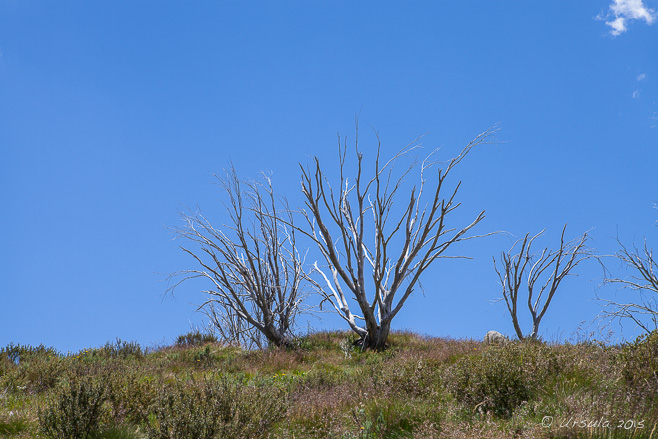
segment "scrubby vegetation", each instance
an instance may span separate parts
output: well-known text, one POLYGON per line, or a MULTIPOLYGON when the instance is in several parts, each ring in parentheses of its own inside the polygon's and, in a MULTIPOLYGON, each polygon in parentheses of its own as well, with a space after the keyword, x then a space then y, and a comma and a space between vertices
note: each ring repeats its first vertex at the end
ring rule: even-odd
POLYGON ((513 437, 546 438, 645 438, 658 437, 658 332, 624 345, 612 346, 594 342, 553 345, 535 342, 488 346, 476 341, 429 338, 407 333, 392 333, 388 348, 380 352, 355 348, 355 335, 345 332, 322 332, 300 337, 288 348, 253 351, 223 345, 198 333, 181 336, 174 346, 145 350, 136 343, 118 342, 65 355, 50 348, 10 345, 0 350, 0 437, 23 438, 326 438, 506 438, 513 437))
POLYGON ((198 346, 203 345, 207 343, 217 343, 218 341, 217 337, 213 334, 203 332, 198 329, 196 329, 185 334, 179 335, 176 340, 175 344, 178 346, 198 346))

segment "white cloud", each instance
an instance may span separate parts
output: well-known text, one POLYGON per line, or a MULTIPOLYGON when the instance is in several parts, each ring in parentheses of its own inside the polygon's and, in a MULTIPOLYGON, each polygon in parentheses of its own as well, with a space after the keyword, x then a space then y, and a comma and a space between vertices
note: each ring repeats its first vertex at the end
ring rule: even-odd
POLYGON ((632 96, 634 99, 639 97, 639 92, 638 90, 634 90, 633 94, 632 95, 632 96))
POLYGON ((614 20, 605 23, 613 28, 610 32, 611 34, 616 36, 619 35, 627 30, 627 29, 625 25, 625 19, 621 17, 619 17, 614 20))
POLYGON ((638 82, 643 80, 647 78, 647 74, 645 73, 641 73, 643 74, 638 75, 636 79, 638 82))
POLYGON ((654 22, 657 16, 656 12, 643 4, 643 0, 614 0, 610 7, 610 11, 604 19, 610 19, 605 23, 611 27, 610 33, 615 36, 619 35, 627 30, 628 22, 632 20, 643 20, 650 25, 654 22))

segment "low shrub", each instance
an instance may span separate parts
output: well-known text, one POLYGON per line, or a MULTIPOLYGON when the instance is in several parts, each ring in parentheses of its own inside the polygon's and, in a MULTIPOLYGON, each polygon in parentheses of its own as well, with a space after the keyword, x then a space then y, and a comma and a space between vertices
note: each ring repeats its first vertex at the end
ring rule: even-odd
POLYGON ((635 341, 627 344, 623 347, 618 357, 621 367, 621 372, 626 384, 643 394, 654 396, 658 395, 658 330, 654 330, 653 332, 639 336, 635 341))
POLYGON ((194 352, 192 360, 197 364, 207 365, 211 365, 215 361, 215 357, 213 357, 210 346, 206 346, 201 349, 194 352))
POLYGON ((34 356, 25 358, 20 365, 16 365, 6 362, 0 362, 0 391, 7 391, 10 393, 14 393, 21 389, 30 393, 42 393, 56 386, 62 376, 66 371, 66 365, 59 361, 59 358, 51 356, 34 356))
POLYGON ((201 346, 207 343, 217 343, 218 341, 217 337, 213 334, 209 333, 202 333, 200 330, 196 329, 185 334, 179 335, 174 343, 178 346, 182 346, 186 347, 191 346, 201 346))
POLYGON ((111 408, 111 412, 113 420, 120 423, 128 421, 138 425, 144 422, 148 419, 149 409, 156 397, 160 388, 159 380, 155 376, 142 374, 130 369, 125 370, 119 370, 108 375, 106 379, 107 387, 107 398, 111 408))
POLYGON ((225 376, 218 379, 207 379, 200 383, 176 381, 163 387, 154 401, 146 428, 148 437, 154 439, 168 439, 173 437, 182 439, 243 438, 259 437, 266 433, 272 424, 283 417, 287 409, 287 398, 283 390, 274 386, 257 388, 233 381, 225 376))
POLYGON ((123 341, 118 337, 115 342, 108 342, 99 350, 99 354, 104 357, 125 359, 132 358, 139 359, 143 357, 144 353, 139 343, 132 341, 131 342, 123 341))
POLYGON ((347 371, 343 368, 341 366, 329 363, 321 363, 315 365, 306 375, 304 381, 304 386, 311 388, 329 388, 334 387, 345 381, 347 376, 347 371))
POLYGON ((473 410, 480 409, 484 412, 492 412, 495 416, 504 417, 509 417, 515 409, 525 401, 529 401, 532 397, 539 384, 550 370, 546 366, 552 362, 538 361, 545 350, 540 347, 519 344, 502 347, 492 347, 480 353, 463 357, 447 370, 445 381, 450 392, 456 400, 473 410))
POLYGON ((439 408, 435 407, 433 413, 429 413, 423 406, 411 401, 402 401, 393 399, 375 400, 366 404, 361 404, 357 407, 352 409, 352 417, 358 429, 355 437, 360 439, 381 438, 410 438, 415 437, 414 433, 424 420, 431 418, 435 419, 433 430, 438 431, 441 416, 439 408))
POLYGON ((46 347, 42 344, 35 347, 28 345, 23 345, 11 343, 4 348, 0 348, 0 361, 3 359, 15 364, 19 364, 35 357, 55 357, 60 354, 52 347, 46 347))
POLYGON ((102 381, 98 382, 88 382, 84 380, 70 382, 68 386, 62 389, 50 400, 45 409, 38 414, 41 432, 48 438, 84 439, 97 437, 100 431, 103 405, 105 398, 105 386, 102 381))
POLYGON ((342 345, 346 343, 353 347, 358 337, 350 331, 340 331, 314 332, 310 330, 307 334, 293 338, 290 347, 297 350, 308 351, 321 351, 324 355, 329 351, 335 351, 342 352, 346 349, 342 345))
POLYGON ((18 387, 26 387, 29 391, 39 393, 53 387, 65 369, 58 363, 59 353, 53 348, 40 345, 36 347, 11 343, 7 346, 0 349, 0 386, 13 392, 18 387))
POLYGON ((392 392, 408 396, 418 396, 427 395, 431 392, 443 387, 441 378, 442 365, 433 362, 429 362, 421 357, 415 355, 409 357, 399 358, 394 361, 372 366, 371 369, 371 375, 375 388, 380 392, 392 392))

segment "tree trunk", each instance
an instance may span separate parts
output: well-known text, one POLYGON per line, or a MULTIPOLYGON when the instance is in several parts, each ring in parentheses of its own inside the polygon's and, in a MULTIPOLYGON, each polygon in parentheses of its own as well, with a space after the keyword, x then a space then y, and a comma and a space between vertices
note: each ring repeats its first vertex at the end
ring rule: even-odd
POLYGON ((514 328, 516 333, 519 340, 523 340, 524 336, 519 324, 517 316, 515 310, 512 314, 512 319, 514 328))
POLYGON ((287 348, 292 346, 289 339, 280 331, 275 328, 271 327, 266 327, 263 332, 267 339, 269 344, 277 347, 278 348, 287 348))
POLYGON ((390 324, 387 324, 383 326, 378 326, 372 330, 368 331, 365 337, 358 339, 355 343, 355 345, 360 347, 365 350, 368 349, 381 351, 387 348, 387 341, 390 331, 390 324))
POLYGON ((532 341, 536 341, 538 337, 538 329, 540 321, 536 319, 534 319, 533 322, 533 328, 531 333, 528 338, 532 340, 532 341))

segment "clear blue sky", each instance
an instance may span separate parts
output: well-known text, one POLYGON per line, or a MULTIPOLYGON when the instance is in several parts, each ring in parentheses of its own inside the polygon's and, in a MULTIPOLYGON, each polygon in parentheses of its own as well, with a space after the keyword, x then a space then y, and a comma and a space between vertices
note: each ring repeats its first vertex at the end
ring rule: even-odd
MULTIPOLYGON (((202 319, 193 306, 204 298, 196 285, 183 286, 174 298, 163 298, 167 273, 193 266, 167 228, 179 225, 178 209, 198 205, 218 224, 222 222, 221 194, 210 176, 233 162, 244 178, 266 169, 273 171, 276 188, 300 205, 298 164, 317 154, 330 166, 335 165, 337 131, 353 139, 355 113, 379 131, 385 153, 391 154, 420 134, 426 148, 442 147, 441 158, 453 157, 477 133, 500 121, 502 144, 476 149, 453 176, 463 180, 456 226, 483 208, 487 215, 476 231, 506 230, 517 236, 547 228, 546 245, 553 246, 561 226, 568 221, 570 237, 593 228, 591 245, 603 254, 614 252, 616 235, 629 244, 645 236, 658 251, 658 212, 651 207, 658 198, 658 28, 655 23, 656 0, 587 1, 327 2, 22 1, 0 0, 0 346, 10 342, 52 345, 63 351, 99 345, 118 337, 144 344, 168 343, 202 319)), ((490 258, 511 245, 510 238, 500 235, 461 247, 474 260, 439 262, 424 279, 425 295, 415 293, 393 326, 439 336, 480 338, 490 329, 514 333, 503 303, 489 303, 501 294, 490 258)), ((600 309, 593 295, 614 297, 615 289, 600 288, 601 268, 593 261, 564 283, 541 326, 544 338, 570 338, 583 321, 591 322, 600 309)), ((324 315, 314 328, 347 328, 338 318, 324 315)), ((364 129, 360 143, 367 157, 373 150, 374 138, 364 129)))

